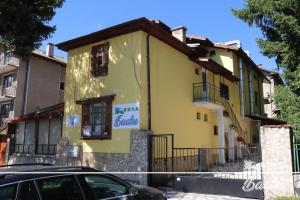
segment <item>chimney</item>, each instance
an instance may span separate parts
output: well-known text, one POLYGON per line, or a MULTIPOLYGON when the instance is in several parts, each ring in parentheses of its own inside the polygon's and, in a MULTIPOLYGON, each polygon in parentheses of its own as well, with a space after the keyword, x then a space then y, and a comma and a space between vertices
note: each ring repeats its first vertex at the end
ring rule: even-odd
POLYGON ((46 49, 46 56, 50 57, 54 57, 54 44, 52 43, 48 43, 46 49))
POLYGON ((180 26, 180 27, 172 29, 171 32, 172 30, 172 35, 176 38, 185 43, 186 43, 186 31, 187 31, 186 27, 182 26, 180 26))

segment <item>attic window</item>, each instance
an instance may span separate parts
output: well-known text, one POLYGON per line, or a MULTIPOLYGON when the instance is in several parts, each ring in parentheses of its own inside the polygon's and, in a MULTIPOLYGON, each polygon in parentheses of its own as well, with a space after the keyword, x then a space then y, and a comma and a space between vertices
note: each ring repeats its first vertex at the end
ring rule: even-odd
POLYGON ((216 54, 215 50, 213 50, 208 53, 210 53, 210 57, 217 55, 216 54))
POLYGON ((103 44, 102 44, 92 47, 92 51, 91 66, 91 74, 95 77, 102 76, 106 76, 108 73, 108 62, 109 58, 108 56, 109 44, 107 43, 103 44))

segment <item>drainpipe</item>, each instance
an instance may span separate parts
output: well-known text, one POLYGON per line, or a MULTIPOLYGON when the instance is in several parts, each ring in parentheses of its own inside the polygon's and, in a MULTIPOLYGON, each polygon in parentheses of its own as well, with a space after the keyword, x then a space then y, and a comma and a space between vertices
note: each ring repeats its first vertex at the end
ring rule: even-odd
POLYGON ((24 115, 26 111, 27 98, 28 88, 29 71, 30 67, 30 62, 29 58, 26 59, 25 72, 25 77, 24 84, 23 93, 23 97, 22 101, 23 100, 22 108, 21 112, 23 116, 24 115))
POLYGON ((251 115, 255 114, 254 113, 254 109, 253 94, 253 87, 252 82, 253 84, 252 76, 253 78, 253 72, 251 68, 250 67, 249 65, 249 74, 248 72, 249 80, 249 91, 250 95, 249 93, 250 99, 250 107, 251 115))
POLYGON ((244 118, 245 114, 245 106, 244 91, 244 85, 243 70, 242 58, 239 59, 239 63, 240 79, 240 94, 241 114, 242 118, 244 118))
POLYGON ((147 88, 148 94, 147 93, 148 110, 148 130, 152 131, 151 130, 151 89, 150 72, 150 43, 149 41, 150 35, 148 32, 146 39, 146 56, 147 64, 146 62, 147 66, 147 88))

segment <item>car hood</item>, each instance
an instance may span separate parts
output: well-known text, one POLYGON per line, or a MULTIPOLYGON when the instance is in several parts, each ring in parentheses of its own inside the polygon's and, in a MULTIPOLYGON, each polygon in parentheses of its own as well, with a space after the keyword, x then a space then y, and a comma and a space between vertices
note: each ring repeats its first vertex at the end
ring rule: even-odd
POLYGON ((138 199, 147 199, 145 198, 150 199, 161 200, 165 199, 165 196, 164 192, 161 191, 155 188, 141 185, 134 185, 139 191, 137 195, 138 199))

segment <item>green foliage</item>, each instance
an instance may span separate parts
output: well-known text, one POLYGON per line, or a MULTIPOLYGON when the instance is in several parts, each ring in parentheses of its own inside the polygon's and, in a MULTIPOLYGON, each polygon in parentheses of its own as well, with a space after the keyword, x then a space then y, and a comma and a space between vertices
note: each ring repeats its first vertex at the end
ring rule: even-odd
POLYGON ((61 7, 64 1, 65 0, 0 0, 0 43, 4 44, 8 48, 14 48, 15 53, 23 57, 27 57, 33 49, 38 48, 41 44, 42 41, 48 39, 51 34, 56 30, 56 26, 50 26, 49 22, 55 14, 55 9, 61 7))
POLYGON ((300 101, 299 97, 300 91, 300 0, 245 0, 245 7, 241 9, 232 9, 234 15, 246 22, 250 26, 254 25, 261 29, 264 37, 262 38, 258 38, 257 41, 262 53, 269 58, 275 58, 278 67, 282 69, 286 86, 282 86, 275 89, 275 102, 277 107, 280 111, 280 119, 287 121, 293 126, 296 134, 300 135, 300 101))
POLYGON ((299 200, 299 198, 295 197, 279 197, 275 198, 275 200, 299 200))
POLYGON ((246 7, 238 10, 232 9, 234 15, 246 22, 250 26, 255 25, 260 28, 265 38, 258 38, 257 41, 262 53, 270 58, 274 57, 278 66, 284 69, 284 72, 287 82, 291 82, 291 86, 299 88, 300 86, 299 72, 300 64, 300 0, 245 0, 246 7))
POLYGON ((274 100, 277 107, 280 111, 280 116, 277 116, 281 119, 287 121, 293 126, 295 135, 298 141, 300 138, 300 97, 293 92, 288 86, 279 86, 275 88, 274 100))

